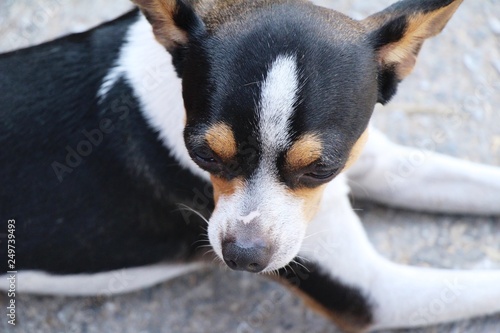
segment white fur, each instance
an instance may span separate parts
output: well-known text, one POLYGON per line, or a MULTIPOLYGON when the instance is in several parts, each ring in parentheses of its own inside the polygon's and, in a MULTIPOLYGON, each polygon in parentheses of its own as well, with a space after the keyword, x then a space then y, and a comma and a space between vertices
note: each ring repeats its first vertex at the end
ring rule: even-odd
POLYGON ((352 192, 356 197, 369 199, 391 205, 418 210, 451 213, 459 213, 483 215, 500 215, 500 169, 493 167, 474 163, 434 153, 427 150, 400 146, 391 142, 379 131, 372 129, 370 133, 370 138, 360 158, 348 172, 348 176, 353 182, 352 192))
POLYGON ((275 60, 270 67, 262 87, 260 109, 260 114, 259 128, 263 145, 266 151, 278 148, 283 148, 288 144, 289 138, 289 122, 294 110, 294 106, 297 100, 297 95, 299 86, 297 65, 295 57, 290 56, 280 55, 275 60))
MULTIPOLYGON (((194 263, 192 264, 159 264, 147 266, 123 269, 100 273, 90 274, 58 275, 51 275, 44 272, 36 271, 26 271, 18 272, 16 276, 16 292, 51 295, 67 295, 80 296, 121 294, 149 287, 159 283, 199 269, 204 266, 200 263, 194 263)), ((7 277, 10 275, 2 275, 0 278, 0 290, 9 290, 7 277)))
POLYGON ((262 145, 262 159, 255 176, 248 180, 244 186, 231 196, 221 196, 209 223, 208 236, 216 254, 222 258, 222 251, 221 242, 230 234, 233 239, 243 237, 247 230, 238 227, 242 220, 244 225, 251 223, 261 233, 260 237, 272 243, 274 252, 269 264, 263 272, 272 271, 287 265, 295 256, 298 252, 305 232, 306 220, 304 216, 304 201, 288 193, 284 185, 280 184, 277 178, 278 172, 275 165, 278 152, 289 144, 289 121, 293 113, 299 87, 298 72, 295 57, 279 55, 271 65, 262 86, 259 114, 259 127, 262 145), (241 219, 241 216, 253 217, 250 219, 241 219))
MULTIPOLYGON (((121 77, 123 77, 124 70, 118 63, 113 65, 113 67, 107 74, 104 78, 100 88, 98 91, 97 95, 99 102, 102 102, 111 89, 118 81, 121 77)), ((119 58, 120 60, 121 58, 121 52, 119 58)))
POLYGON ((251 223, 260 233, 260 237, 272 243, 274 253, 268 266, 264 270, 264 272, 272 271, 287 265, 299 251, 302 240, 305 234, 306 222, 303 214, 304 202, 288 193, 283 185, 279 184, 265 169, 261 168, 257 172, 256 176, 243 187, 230 196, 221 196, 209 222, 208 234, 210 242, 215 252, 219 257, 223 259, 221 242, 229 234, 238 239, 247 230, 239 228, 243 223, 235 217, 252 214, 257 217, 251 223), (238 230, 243 230, 239 235, 238 230))
POLYGON ((122 48, 116 64, 105 77, 98 93, 98 97, 101 101, 120 77, 124 77, 131 86, 142 107, 143 115, 154 130, 158 132, 159 137, 180 165, 188 169, 195 174, 207 180, 209 179, 208 173, 199 168, 192 160, 189 155, 184 142, 183 133, 186 116, 182 96, 181 79, 177 75, 172 64, 172 57, 155 39, 151 26, 142 14, 137 22, 130 27, 126 38, 126 42, 122 48))
MULTIPOLYGON (((260 132, 265 148, 264 157, 255 177, 232 196, 221 196, 209 224, 209 238, 216 253, 222 257, 220 240, 228 230, 245 224, 238 217, 256 216, 246 223, 257 224, 267 236, 278 248, 266 272, 286 265, 300 249, 300 255, 318 263, 325 273, 363 291, 375 305, 375 329, 430 324, 500 311, 500 271, 480 272, 452 271, 407 267, 388 262, 376 253, 367 238, 358 218, 354 213, 347 198, 348 189, 344 176, 340 176, 327 187, 319 213, 306 230, 301 201, 291 195, 278 183, 272 161, 277 150, 288 145, 289 120, 297 97, 298 75, 295 59, 289 56, 281 56, 271 65, 263 86, 260 104, 260 132)), ((498 170, 392 144, 376 131, 372 131, 366 151, 347 175, 358 184, 353 190, 356 195, 404 207, 449 212, 463 212, 485 214, 500 213, 500 174, 498 170), (399 167, 405 159, 410 161, 411 170, 407 173, 399 167)), ((120 77, 124 77, 132 86, 143 107, 145 117, 180 164, 202 177, 208 178, 189 158, 183 139, 184 110, 181 93, 181 82, 174 72, 170 56, 155 40, 149 25, 142 16, 131 28, 116 65, 107 75, 99 92, 99 97, 103 99, 120 77)), ((48 284, 48 276, 41 275, 41 280, 28 280, 30 272, 18 274, 19 290, 56 292, 75 294, 87 294, 87 291, 74 291, 86 285, 83 281, 64 287, 59 283, 66 278, 48 284)), ((109 285, 110 278, 97 274, 95 281, 97 288, 88 289, 101 291, 109 285)), ((142 287, 162 278, 181 274, 178 267, 175 274, 158 274, 142 287)))
POLYGON ((327 186, 319 212, 309 226, 300 254, 307 259, 319 264, 322 271, 349 286, 359 288, 374 306, 375 323, 371 330, 390 328, 419 326, 456 320, 500 311, 500 271, 472 271, 444 270, 404 266, 392 263, 377 254, 368 239, 358 217, 353 211, 347 196, 348 189, 345 179, 342 175, 327 186))
POLYGON ((260 213, 257 211, 253 211, 244 216, 239 216, 238 219, 246 225, 253 221, 255 219, 259 217, 260 217, 260 213))

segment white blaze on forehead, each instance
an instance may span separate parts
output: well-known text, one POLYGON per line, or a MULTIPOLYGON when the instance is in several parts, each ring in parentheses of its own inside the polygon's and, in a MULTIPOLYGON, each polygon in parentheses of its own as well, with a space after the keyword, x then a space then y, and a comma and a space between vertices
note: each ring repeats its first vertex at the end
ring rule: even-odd
POLYGON ((260 110, 260 121, 259 125, 262 142, 265 148, 283 148, 289 142, 289 122, 293 112, 297 97, 299 86, 298 71, 295 57, 286 55, 280 55, 275 60, 270 67, 262 87, 260 110))

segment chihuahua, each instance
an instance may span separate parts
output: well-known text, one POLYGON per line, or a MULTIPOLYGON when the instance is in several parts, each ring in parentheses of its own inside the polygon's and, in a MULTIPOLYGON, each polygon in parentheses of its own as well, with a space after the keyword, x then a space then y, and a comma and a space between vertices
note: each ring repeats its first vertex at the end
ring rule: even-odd
MULTIPOLYGON (((398 146, 368 125, 376 103, 386 104, 396 92, 399 83, 411 72, 424 41, 440 32, 463 0, 403 0, 361 21, 303 0, 133 0, 139 8, 94 29, 35 46, 0 55, 1 154, 1 216, 10 219, 1 241, 9 245, 9 258, 1 262, 2 270, 19 281, 18 291, 45 294, 91 295, 109 292, 109 274, 122 268, 144 272, 139 280, 130 281, 120 292, 143 288, 203 267, 217 259, 232 269, 270 275, 286 285, 348 333, 400 327, 413 327, 500 312, 500 271, 464 271, 409 267, 389 262, 374 251, 348 199, 347 178, 360 185, 350 190, 354 196, 407 208, 450 213, 500 214, 500 170, 429 153, 428 161, 403 182, 392 181, 387 175, 397 171, 399 156, 411 157, 415 150, 398 146), (431 315, 427 309, 447 304, 431 315)), ((8 290, 11 281, 2 277, 2 289, 8 290)))

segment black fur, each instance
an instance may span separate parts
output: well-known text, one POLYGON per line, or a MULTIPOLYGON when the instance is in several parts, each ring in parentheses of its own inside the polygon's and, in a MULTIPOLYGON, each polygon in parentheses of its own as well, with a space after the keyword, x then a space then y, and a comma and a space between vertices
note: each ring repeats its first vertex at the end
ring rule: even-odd
POLYGON ((370 40, 372 41, 372 45, 376 51, 388 44, 396 42, 402 39, 406 32, 408 27, 408 23, 406 15, 401 15, 396 18, 389 21, 381 27, 370 34, 370 40))
MULTIPOLYGON (((142 265, 166 259, 187 259, 195 253, 193 243, 203 237, 199 219, 194 215, 180 211, 176 204, 180 202, 201 210, 207 215, 213 207, 210 186, 178 166, 142 117, 139 106, 130 87, 121 80, 115 85, 99 105, 96 94, 105 76, 116 58, 127 29, 138 17, 135 11, 114 21, 85 33, 70 36, 35 47, 0 55, 0 82, 1 128, 0 133, 2 177, 0 217, 17 219, 17 269, 39 269, 55 273, 93 272, 142 265)), ((4 259, 2 269, 6 269, 4 259)))
POLYGON ((398 77, 396 71, 395 64, 391 65, 380 67, 379 73, 377 78, 378 80, 379 87, 378 102, 384 105, 389 102, 396 93, 398 86, 401 81, 398 77))
POLYGON ((285 279, 289 285, 299 290, 310 297, 327 311, 331 312, 340 317, 354 327, 367 327, 374 322, 374 315, 373 310, 374 306, 367 297, 358 289, 344 284, 327 275, 322 273, 316 265, 310 262, 306 262, 296 259, 296 262, 291 263, 288 268, 279 270, 279 275, 285 279))
POLYGON ((191 39, 198 39, 202 37, 206 33, 204 23, 200 18, 194 11, 190 5, 183 0, 176 0, 177 5, 176 10, 173 18, 176 25, 182 30, 187 32, 191 39))
MULTIPOLYGON (((385 10, 372 16, 371 18, 384 17, 388 17, 387 22, 377 29, 371 32, 368 37, 374 49, 378 51, 384 46, 401 40, 407 31, 408 27, 408 21, 414 14, 425 14, 447 6, 451 4, 454 0, 425 0, 421 1, 403 0, 392 5, 385 10)), ((380 66, 378 75, 379 93, 378 102, 382 104, 387 104, 396 93, 398 85, 401 80, 396 73, 395 64, 389 64, 385 66, 380 66)), ((423 44, 416 46, 416 55, 423 44)))
MULTIPOLYGON (((258 127, 258 103, 263 80, 274 60, 280 55, 289 55, 297 58, 300 75, 300 90, 291 125, 294 138, 306 132, 317 133, 325 143, 324 164, 341 168, 347 159, 352 146, 366 128, 377 98, 377 81, 365 79, 376 76, 376 65, 373 60, 373 47, 364 39, 354 42, 340 32, 331 31, 332 36, 339 35, 334 42, 316 37, 331 29, 330 25, 320 20, 311 20, 312 5, 288 3, 258 10, 237 24, 247 29, 243 30, 229 26, 220 29, 226 31, 225 39, 210 35, 190 50, 183 79, 184 97, 187 113, 186 141, 189 148, 194 148, 198 142, 197 136, 202 133, 210 123, 220 122, 229 123, 235 133, 239 154, 226 168, 233 170, 235 164, 240 176, 250 178, 256 170, 262 151, 258 127)), ((276 164, 283 177, 282 181, 293 188, 295 176, 284 173, 285 167, 281 158, 276 164)))
POLYGON ((395 3, 382 12, 383 13, 393 12, 404 13, 407 15, 411 15, 417 13, 421 13, 426 14, 447 6, 451 4, 455 0, 421 0, 417 1, 411 0, 403 0, 395 3))
MULTIPOLYGON (((385 45, 399 41, 406 33, 408 26, 407 16, 401 15, 394 19, 389 21, 381 27, 370 34, 369 38, 375 51, 379 51, 385 45)), ((379 66, 378 83, 379 88, 378 97, 378 102, 382 104, 388 103, 392 97, 396 94, 398 86, 401 80, 397 77, 396 70, 396 64, 391 64, 387 65, 383 65, 379 66)))
MULTIPOLYGON (((176 25, 182 30, 187 32, 191 48, 199 40, 205 36, 206 32, 205 25, 198 15, 194 12, 193 8, 183 0, 177 0, 177 4, 176 11, 173 18, 176 25)), ((178 45, 175 49, 171 50, 173 60, 173 64, 179 77, 182 77, 184 69, 184 63, 190 48, 186 45, 178 45)))
MULTIPOLYGON (((18 270, 41 270, 57 274, 98 272, 144 265, 166 260, 185 262, 197 257, 196 243, 205 238, 204 221, 196 215, 179 209, 178 204, 183 203, 208 217, 214 208, 211 186, 180 166, 144 119, 140 104, 128 82, 120 78, 100 101, 97 95, 104 78, 118 58, 127 30, 138 18, 138 11, 134 10, 118 19, 84 33, 73 35, 34 47, 0 55, 0 164, 2 168, 0 194, 0 218, 16 220, 16 266, 18 270)), ((199 139, 211 124, 222 122, 232 127, 237 144, 237 157, 223 165, 219 175, 227 179, 238 177, 249 179, 254 175, 264 150, 259 133, 259 102, 264 77, 273 61, 282 54, 297 58, 300 86, 290 125, 292 141, 305 133, 317 134, 324 144, 320 164, 329 169, 342 169, 354 145, 367 126, 376 102, 386 103, 394 94, 399 83, 394 65, 378 68, 376 53, 383 46, 401 39, 407 29, 407 17, 416 11, 430 11, 450 3, 442 1, 401 2, 389 8, 388 12, 405 10, 369 36, 362 35, 361 23, 351 31, 342 25, 332 30, 332 21, 355 25, 341 14, 333 13, 328 17, 311 4, 301 2, 271 5, 256 9, 233 25, 219 27, 225 36, 218 35, 218 28, 207 32, 204 23, 184 0, 177 0, 174 23, 189 34, 189 43, 172 47, 173 65, 182 81, 187 120, 184 136, 190 154, 207 144, 199 139)), ((365 328, 374 322, 373 303, 359 290, 337 281, 310 262, 294 262, 289 265, 291 272, 281 268, 280 276, 353 327, 365 328)), ((274 163, 283 184, 291 188, 314 185, 297 182, 298 177, 285 168, 284 148, 274 163)), ((5 243, 7 224, 1 224, 0 245, 5 243)), ((0 268, 7 272, 7 260, 3 260, 0 268)))

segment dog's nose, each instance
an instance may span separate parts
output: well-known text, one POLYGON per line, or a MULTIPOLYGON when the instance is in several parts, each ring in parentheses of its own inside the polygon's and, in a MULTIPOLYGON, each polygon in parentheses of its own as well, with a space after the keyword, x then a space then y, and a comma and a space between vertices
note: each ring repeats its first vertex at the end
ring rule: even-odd
POLYGON ((255 273, 259 272, 266 268, 269 263, 271 256, 271 251, 269 247, 264 246, 253 243, 246 245, 236 242, 223 242, 222 249, 223 259, 230 268, 234 270, 243 270, 255 273))

